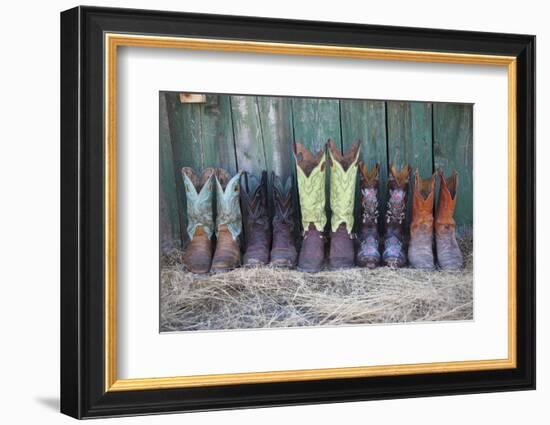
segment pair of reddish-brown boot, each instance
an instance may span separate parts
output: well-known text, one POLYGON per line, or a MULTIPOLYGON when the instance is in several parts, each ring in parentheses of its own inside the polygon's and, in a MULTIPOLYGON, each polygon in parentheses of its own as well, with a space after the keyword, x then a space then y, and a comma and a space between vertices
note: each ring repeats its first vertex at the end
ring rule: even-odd
POLYGON ((463 257, 456 239, 456 224, 453 216, 457 198, 458 178, 457 171, 453 171, 450 177, 446 179, 442 171, 438 170, 429 179, 422 179, 417 168, 414 180, 412 215, 408 253, 409 262, 411 266, 418 269, 433 270, 435 266, 434 251, 433 246, 435 233, 435 252, 437 256, 437 262, 440 269, 449 271, 458 270, 463 267, 463 257), (436 213, 434 218, 434 208, 436 177, 440 182, 440 187, 436 213))

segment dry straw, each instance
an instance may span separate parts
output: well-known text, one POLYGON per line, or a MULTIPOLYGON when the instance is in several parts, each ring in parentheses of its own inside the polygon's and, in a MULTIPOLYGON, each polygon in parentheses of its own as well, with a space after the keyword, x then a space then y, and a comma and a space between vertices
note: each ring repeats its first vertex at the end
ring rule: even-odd
POLYGON ((184 271, 181 262, 181 251, 173 251, 162 259, 161 284, 161 331, 176 331, 267 328, 305 326, 328 326, 360 324, 464 320, 473 319, 473 289, 472 240, 470 236, 460 240, 462 250, 465 255, 465 268, 462 272, 421 271, 408 268, 402 269, 392 269, 385 267, 369 270, 356 268, 342 271, 311 274, 265 267, 249 269, 240 268, 232 272, 216 275, 198 276, 184 271))

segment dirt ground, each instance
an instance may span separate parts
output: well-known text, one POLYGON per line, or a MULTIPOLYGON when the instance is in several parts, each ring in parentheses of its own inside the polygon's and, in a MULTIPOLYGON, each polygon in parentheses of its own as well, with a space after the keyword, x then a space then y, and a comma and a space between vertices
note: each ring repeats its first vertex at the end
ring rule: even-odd
POLYGON ((473 273, 471 236, 465 236, 459 241, 465 260, 465 269, 459 272, 421 271, 409 268, 397 269, 382 267, 371 270, 357 268, 341 271, 325 271, 313 274, 267 267, 253 268, 241 268, 228 273, 199 276, 184 271, 181 263, 182 251, 175 250, 161 258, 160 327, 162 332, 180 331, 293 327, 300 326, 327 326, 386 323, 467 320, 473 319, 473 273))

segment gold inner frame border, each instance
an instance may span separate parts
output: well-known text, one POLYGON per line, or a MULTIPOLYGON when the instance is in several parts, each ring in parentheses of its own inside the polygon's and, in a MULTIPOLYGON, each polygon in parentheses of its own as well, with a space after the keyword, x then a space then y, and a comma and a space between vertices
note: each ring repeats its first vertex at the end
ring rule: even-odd
POLYGON ((106 33, 104 37, 105 57, 104 69, 105 73, 105 113, 104 117, 105 179, 104 193, 105 207, 104 259, 105 263, 104 281, 105 297, 104 335, 105 339, 105 364, 104 375, 105 391, 128 391, 264 383, 404 375, 427 373, 442 373, 507 369, 515 368, 517 364, 516 344, 517 338, 517 322, 516 318, 517 300, 516 287, 517 283, 516 266, 517 253, 516 204, 516 154, 517 134, 516 106, 517 66, 516 57, 504 56, 352 47, 213 39, 189 38, 106 33), (117 379, 116 267, 117 263, 116 242, 116 142, 117 50, 119 46, 134 47, 162 48, 288 55, 316 56, 399 61, 504 66, 508 73, 508 357, 503 359, 351 367, 200 375, 122 379, 117 379))

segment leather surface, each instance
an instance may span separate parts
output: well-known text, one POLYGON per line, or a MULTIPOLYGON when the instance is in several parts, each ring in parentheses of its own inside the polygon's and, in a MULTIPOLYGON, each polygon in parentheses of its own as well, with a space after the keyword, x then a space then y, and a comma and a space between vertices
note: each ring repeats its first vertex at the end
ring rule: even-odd
POLYGON ((273 171, 272 175, 273 187, 274 217, 273 218, 273 238, 270 256, 271 264, 278 267, 293 267, 296 265, 297 255, 294 231, 295 227, 294 210, 292 195, 292 178, 289 176, 284 184, 279 177, 273 171))
POLYGON ((407 164, 398 172, 392 164, 388 180, 388 197, 387 208, 385 218, 385 228, 384 243, 383 260, 386 265, 393 267, 402 267, 406 265, 407 261, 405 250, 405 243, 406 211, 410 168, 407 164))
POLYGON ((440 269, 451 271, 463 269, 463 256, 456 238, 456 226, 454 218, 454 211, 457 200, 458 174, 454 170, 448 179, 445 179, 443 172, 439 169, 440 183, 440 188, 435 223, 435 236, 437 259, 440 269))
POLYGON ((435 173, 428 179, 421 179, 418 168, 415 173, 413 192, 412 213, 412 219, 410 229, 410 238, 408 250, 408 259, 411 266, 418 269, 432 270, 435 266, 434 261, 433 242, 434 220, 433 212, 435 191, 435 173))
POLYGON ((243 173, 241 180, 241 203, 245 220, 246 251, 243 257, 243 264, 247 266, 266 265, 269 261, 271 241, 271 230, 269 220, 267 200, 267 172, 263 170, 260 179, 247 173, 243 173), (254 190, 250 189, 249 180, 259 180, 254 190))

